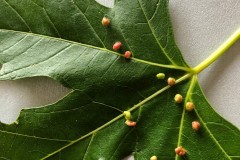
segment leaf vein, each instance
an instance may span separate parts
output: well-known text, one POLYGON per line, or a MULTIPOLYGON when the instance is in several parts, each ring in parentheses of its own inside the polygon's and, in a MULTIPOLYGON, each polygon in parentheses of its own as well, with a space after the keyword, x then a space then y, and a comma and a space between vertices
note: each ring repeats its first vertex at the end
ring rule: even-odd
POLYGON ((43 8, 45 15, 46 13, 47 18, 51 24, 55 31, 59 37, 60 39, 61 37, 61 36, 57 28, 53 22, 45 8, 43 8))
POLYGON ((86 157, 88 153, 90 147, 92 143, 95 136, 95 134, 92 134, 91 138, 88 145, 84 155, 83 160, 85 160, 86 157))
POLYGON ((76 7, 82 14, 88 23, 94 33, 98 39, 101 43, 104 48, 106 48, 106 47, 103 42, 102 40, 97 33, 94 28, 91 24, 89 20, 82 10, 80 8, 75 2, 75 0, 72 0, 74 6, 75 4, 76 7))
POLYGON ((6 131, 0 130, 0 132, 8 134, 12 134, 12 135, 25 137, 30 138, 42 139, 43 140, 54 141, 69 142, 71 141, 67 140, 61 139, 56 139, 41 137, 35 136, 23 134, 17 133, 6 131))
POLYGON ((169 57, 167 52, 166 51, 162 46, 160 42, 158 40, 155 34, 154 30, 153 30, 149 20, 148 19, 143 8, 141 2, 140 4, 140 0, 137 0, 139 4, 139 5, 141 8, 144 16, 151 31, 153 36, 154 36, 155 39, 161 49, 165 55, 172 64, 176 66, 175 62, 169 57))
POLYGON ((156 8, 153 14, 149 20, 150 21, 153 19, 156 14, 159 7, 160 1, 161 0, 158 0, 157 5, 156 3, 156 8))
POLYGON ((103 79, 103 78, 111 68, 119 58, 118 56, 108 67, 104 73, 102 74, 101 79, 103 79))
POLYGON ((129 135, 130 133, 131 135, 131 133, 134 129, 135 128, 131 128, 128 132, 128 133, 125 134, 123 138, 121 138, 121 141, 117 146, 115 150, 110 158, 110 160, 112 160, 113 159, 115 154, 119 148, 124 142, 125 140, 129 135))
MULTIPOLYGON (((38 65, 47 61, 51 59, 64 52, 66 52, 64 51, 72 47, 73 44, 69 44, 68 46, 59 51, 56 52, 58 53, 55 53, 49 57, 45 58, 45 59, 39 62, 34 64, 35 65, 38 65)), ((33 65, 33 64, 29 64, 31 65, 21 67, 21 68, 16 69, 11 71, 7 73, 4 73, 0 74, 0 76, 4 75, 7 76, 7 75, 20 70, 32 67, 33 65)), ((29 48, 28 49, 32 48, 34 46, 42 40, 41 38, 39 41, 29 48)), ((27 50, 22 53, 22 54, 26 52, 27 50)))
POLYGON ((17 10, 13 8, 10 4, 10 3, 5 0, 3 0, 13 11, 14 12, 16 13, 18 17, 19 17, 29 30, 31 32, 32 32, 29 26, 22 16, 18 13, 20 12, 17 12, 17 10))
POLYGON ((7 48, 5 48, 5 49, 0 51, 1 52, 5 52, 13 47, 17 45, 21 42, 24 41, 25 38, 29 36, 28 35, 24 35, 26 36, 23 36, 23 38, 19 39, 18 42, 15 43, 7 48))

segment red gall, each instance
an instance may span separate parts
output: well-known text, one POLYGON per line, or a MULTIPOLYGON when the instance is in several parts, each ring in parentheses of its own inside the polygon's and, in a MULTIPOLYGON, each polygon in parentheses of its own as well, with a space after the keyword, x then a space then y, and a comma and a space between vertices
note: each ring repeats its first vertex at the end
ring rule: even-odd
POLYGON ((125 58, 128 59, 130 58, 132 53, 130 51, 126 51, 124 55, 125 58))
POLYGON ((114 49, 112 50, 119 50, 121 48, 122 44, 121 42, 115 42, 112 48, 114 49))

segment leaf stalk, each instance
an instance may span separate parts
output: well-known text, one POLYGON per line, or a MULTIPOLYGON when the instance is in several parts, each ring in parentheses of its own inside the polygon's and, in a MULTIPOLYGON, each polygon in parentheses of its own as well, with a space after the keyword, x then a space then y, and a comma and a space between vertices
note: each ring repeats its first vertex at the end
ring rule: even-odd
POLYGON ((196 74, 200 73, 202 71, 206 68, 211 64, 230 48, 236 41, 240 39, 240 28, 230 36, 218 49, 214 51, 211 55, 198 65, 197 66, 193 68, 193 72, 196 74))

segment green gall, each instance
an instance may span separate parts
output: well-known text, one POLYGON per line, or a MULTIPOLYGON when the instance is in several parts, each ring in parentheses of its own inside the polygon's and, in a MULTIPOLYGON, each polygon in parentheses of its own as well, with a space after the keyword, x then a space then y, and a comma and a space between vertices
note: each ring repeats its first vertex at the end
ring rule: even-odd
POLYGON ((123 113, 125 116, 126 121, 127 120, 131 120, 131 113, 128 111, 124 111, 123 113))
POLYGON ((181 103, 183 99, 182 95, 178 94, 176 94, 174 98, 174 101, 177 103, 181 103))
POLYGON ((159 73, 156 75, 157 79, 164 79, 165 78, 165 74, 163 73, 159 73))
POLYGON ((195 107, 194 103, 190 102, 187 102, 185 106, 186 110, 188 111, 192 111, 195 107))
POLYGON ((157 156, 153 156, 149 159, 152 160, 157 160, 157 156))

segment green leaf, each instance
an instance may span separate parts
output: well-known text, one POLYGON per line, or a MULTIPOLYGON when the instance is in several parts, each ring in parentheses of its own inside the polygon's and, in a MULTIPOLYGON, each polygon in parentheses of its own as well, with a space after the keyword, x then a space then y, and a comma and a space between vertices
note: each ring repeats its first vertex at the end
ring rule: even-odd
POLYGON ((0 74, 0 80, 12 80, 30 77, 43 76, 55 79, 73 90, 65 97, 53 104, 33 109, 24 109, 15 123, 8 125, 0 123, 0 157, 4 159, 65 159, 69 160, 82 159, 90 160, 94 159, 119 160, 133 153, 136 159, 148 159, 155 154, 160 159, 210 159, 240 159, 240 134, 239 130, 216 113, 208 103, 202 92, 198 83, 196 74, 185 63, 175 43, 169 17, 167 0, 119 0, 113 9, 106 8, 91 0, 66 0, 62 1, 24 0, 20 2, 15 0, 2 0, 0 4, 0 61, 3 65, 0 74), (135 127, 126 126, 123 111, 130 110, 132 114, 132 120, 138 122, 135 127), (155 77, 159 73, 165 73, 166 77, 176 77, 176 85, 170 87, 165 80, 160 80, 155 77), (187 152, 183 158, 176 156, 174 149, 179 146, 183 146, 187 152), (115 41, 121 41, 123 46, 119 52, 112 51, 112 46, 115 41), (189 100, 195 104, 195 109, 191 112, 185 110, 184 106, 189 100), (110 27, 103 27, 100 20, 105 16, 111 19, 110 27), (174 97, 179 92, 184 98, 184 102, 180 104, 174 103, 174 97), (200 121, 201 129, 197 132, 192 129, 191 124, 195 120, 200 121), (129 49, 133 54, 130 60, 124 59, 123 52, 129 49))

